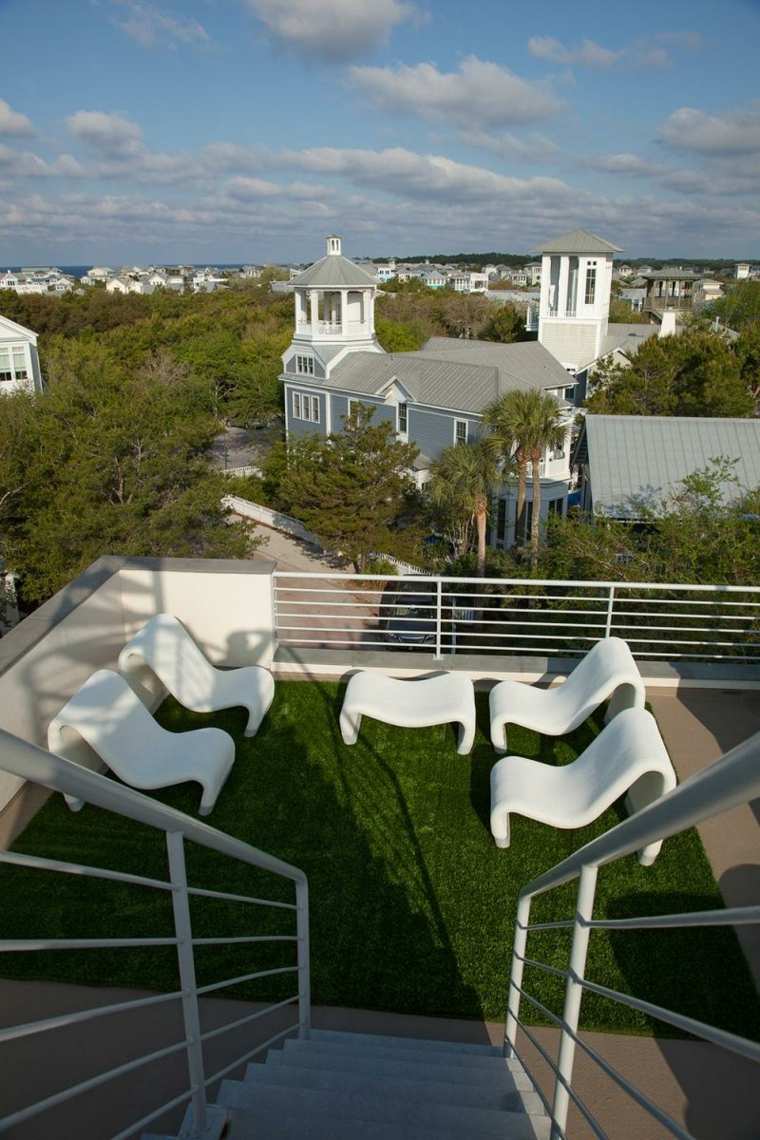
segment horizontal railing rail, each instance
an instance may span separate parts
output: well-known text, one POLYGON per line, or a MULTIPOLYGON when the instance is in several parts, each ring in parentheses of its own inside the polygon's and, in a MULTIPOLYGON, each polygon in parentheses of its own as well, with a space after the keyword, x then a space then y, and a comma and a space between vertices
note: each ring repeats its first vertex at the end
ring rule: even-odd
POLYGON ((295 1032, 306 1037, 310 1024, 310 982, 307 878, 302 870, 123 785, 0 730, 0 768, 24 779, 161 831, 166 835, 169 877, 160 879, 12 851, 0 851, 0 863, 36 870, 108 880, 165 892, 172 900, 175 935, 163 937, 93 938, 9 938, 0 940, 0 954, 58 950, 176 946, 180 988, 168 993, 156 994, 67 1013, 0 1029, 0 1043, 12 1041, 172 1001, 182 1004, 184 1035, 179 1041, 131 1059, 41 1099, 0 1119, 0 1133, 19 1126, 40 1114, 112 1081, 157 1063, 184 1050, 187 1060, 188 1084, 181 1093, 118 1132, 112 1140, 124 1140, 173 1109, 189 1101, 192 1111, 183 1128, 183 1138, 201 1138, 208 1122, 207 1087, 276 1040, 295 1032), (290 881, 295 889, 295 902, 221 891, 187 884, 185 846, 189 841, 290 881), (194 937, 189 906, 192 896, 294 912, 296 932, 204 937, 194 937), (194 946, 269 944, 294 944, 297 963, 255 971, 199 986, 195 978, 194 946), (202 1032, 198 997, 243 983, 287 973, 297 974, 297 992, 218 1027, 202 1032), (204 1043, 297 1004, 297 1020, 262 1044, 250 1049, 209 1078, 205 1072, 204 1043))
POLYGON ((273 581, 277 641, 284 646, 371 649, 404 645, 426 649, 437 657, 454 653, 581 656, 598 640, 611 636, 622 636, 638 659, 760 663, 760 587, 714 584, 545 579, 504 579, 440 576, 431 574, 399 575, 275 571, 273 581))
POLYGON ((760 924, 760 906, 616 919, 594 919, 593 914, 598 870, 655 842, 665 840, 712 817, 760 796, 760 732, 703 771, 693 776, 660 799, 632 815, 526 885, 519 894, 512 957, 505 1036, 505 1053, 519 1057, 516 1047, 518 1029, 525 1034, 549 1066, 555 1079, 551 1110, 552 1140, 565 1140, 570 1101, 577 1105, 597 1136, 605 1135, 595 1116, 592 1121, 572 1086, 575 1050, 578 1045, 596 1065, 674 1137, 691 1140, 691 1134, 578 1036, 582 997, 586 991, 628 1007, 714 1045, 760 1064, 760 1044, 673 1010, 593 982, 585 976, 588 945, 594 930, 634 931, 661 928, 760 924), (534 898, 578 879, 575 916, 551 922, 530 922, 530 911, 534 898), (526 954, 529 934, 552 930, 573 930, 568 969, 562 969, 526 954), (564 1009, 561 1018, 524 989, 523 975, 526 965, 565 981, 564 1009), (559 1045, 556 1059, 539 1043, 520 1018, 520 1000, 525 999, 559 1029, 559 1045))

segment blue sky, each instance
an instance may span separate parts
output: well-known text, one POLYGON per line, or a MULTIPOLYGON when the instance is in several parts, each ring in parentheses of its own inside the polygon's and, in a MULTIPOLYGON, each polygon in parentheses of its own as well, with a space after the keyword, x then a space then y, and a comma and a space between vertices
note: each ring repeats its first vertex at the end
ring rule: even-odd
POLYGON ((721 256, 760 259, 760 4, 758 0, 525 3, 500 0, 155 0, 0 0, 0 42, 12 46, 13 65, 0 76, 0 264, 308 260, 321 253, 324 233, 341 232, 346 251, 355 255, 471 250, 529 251, 540 240, 579 225, 600 232, 634 256, 721 256))

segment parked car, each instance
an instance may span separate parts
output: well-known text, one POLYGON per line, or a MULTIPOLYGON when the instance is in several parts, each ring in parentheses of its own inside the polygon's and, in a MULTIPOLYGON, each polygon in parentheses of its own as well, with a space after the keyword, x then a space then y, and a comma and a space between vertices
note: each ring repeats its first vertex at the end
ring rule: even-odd
MULTIPOLYGON (((424 581, 417 583, 412 580, 388 582, 383 590, 380 620, 380 627, 385 633, 387 640, 402 646, 419 647, 434 650, 436 646, 437 592, 434 584, 424 581)), ((457 638, 463 634, 463 623, 472 623, 475 611, 469 608, 453 607, 458 599, 448 593, 441 596, 441 651, 450 653, 456 650, 457 638)))

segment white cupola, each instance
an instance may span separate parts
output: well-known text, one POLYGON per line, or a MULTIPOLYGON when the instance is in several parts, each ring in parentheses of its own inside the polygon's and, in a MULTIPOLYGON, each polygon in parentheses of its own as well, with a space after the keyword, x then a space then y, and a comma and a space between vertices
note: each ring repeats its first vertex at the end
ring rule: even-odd
POLYGON ((600 356, 607 336, 614 253, 620 252, 620 248, 590 232, 578 229, 545 244, 538 250, 542 257, 538 339, 567 369, 577 371, 600 356))
POLYGON ((364 269, 341 254, 341 237, 330 234, 326 239, 326 255, 292 279, 295 296, 295 320, 294 343, 301 345, 308 343, 322 346, 335 345, 342 348, 381 351, 375 337, 374 324, 374 307, 377 279, 364 269))

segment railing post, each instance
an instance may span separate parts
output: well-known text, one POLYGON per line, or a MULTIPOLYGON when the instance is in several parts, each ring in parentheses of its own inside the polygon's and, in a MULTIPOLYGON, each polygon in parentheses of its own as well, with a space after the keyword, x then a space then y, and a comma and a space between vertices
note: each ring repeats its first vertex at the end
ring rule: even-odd
MULTIPOLYGON (((598 869, 595 864, 584 866, 581 871, 577 896, 575 921, 569 967, 570 975, 567 979, 563 1015, 564 1027, 561 1031, 557 1064, 558 1073, 569 1086, 571 1082, 576 1044, 571 1034, 577 1034, 583 990, 582 985, 576 979, 584 979, 590 931, 588 921, 592 918, 598 869)), ((555 1083, 550 1140, 564 1140, 570 1098, 566 1087, 556 1078, 555 1083)))
POLYGON ((184 1030, 187 1041, 187 1056, 190 1085, 194 1090, 190 1104, 192 1116, 187 1118, 190 1131, 183 1130, 183 1135, 189 1138, 201 1137, 207 1126, 207 1109, 202 1044, 188 891, 184 850, 184 838, 181 832, 166 832, 170 877, 173 886, 172 897, 181 989, 183 993, 182 1002, 184 1030))
POLYGON ((532 898, 528 896, 519 896, 516 917, 506 1021, 504 1047, 505 1056, 509 1059, 514 1059, 519 1014, 524 965, 524 960, 527 943, 528 929, 532 898))
POLYGON ((605 638, 609 638, 611 634, 613 614, 613 610, 615 598, 615 585, 609 586, 605 633, 605 638))
POLYGON ((436 633, 435 658, 440 659, 442 655, 442 581, 439 576, 436 583, 436 633))
POLYGON ((308 884, 305 879, 296 882, 297 933, 299 1031, 299 1038, 308 1038, 311 1022, 309 912, 308 884))

